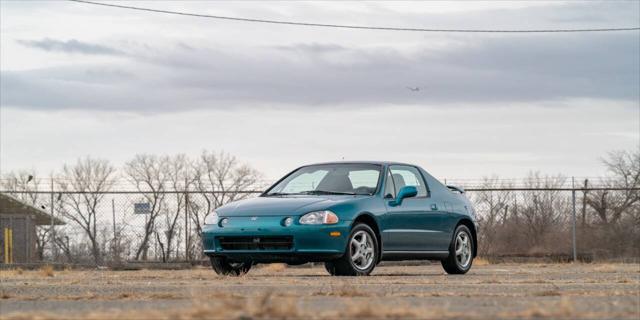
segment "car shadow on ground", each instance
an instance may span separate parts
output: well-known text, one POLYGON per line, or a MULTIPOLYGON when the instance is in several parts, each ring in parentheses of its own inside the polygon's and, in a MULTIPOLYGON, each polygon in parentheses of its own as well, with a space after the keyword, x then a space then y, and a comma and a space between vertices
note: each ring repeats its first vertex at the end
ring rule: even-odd
POLYGON ((251 274, 247 276, 254 278, 271 278, 275 277, 284 278, 311 279, 319 277, 328 277, 340 279, 357 278, 362 278, 391 277, 389 278, 398 277, 437 277, 442 276, 447 274, 443 273, 430 273, 426 274, 422 273, 375 273, 375 271, 369 276, 358 277, 356 276, 332 276, 328 274, 279 274, 281 273, 273 274, 251 274))

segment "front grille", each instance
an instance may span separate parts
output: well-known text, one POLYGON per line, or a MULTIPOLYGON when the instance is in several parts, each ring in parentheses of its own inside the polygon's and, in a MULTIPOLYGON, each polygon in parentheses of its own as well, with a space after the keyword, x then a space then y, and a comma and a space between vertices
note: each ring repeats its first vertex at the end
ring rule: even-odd
POLYGON ((224 250, 290 250, 293 246, 293 236, 267 236, 261 237, 241 236, 239 237, 217 237, 221 247, 224 250))

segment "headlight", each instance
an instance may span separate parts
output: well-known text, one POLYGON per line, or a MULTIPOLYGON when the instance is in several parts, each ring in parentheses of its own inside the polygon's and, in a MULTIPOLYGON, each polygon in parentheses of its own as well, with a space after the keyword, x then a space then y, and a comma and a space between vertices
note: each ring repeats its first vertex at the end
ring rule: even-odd
POLYGON ((204 222, 205 225, 211 225, 218 224, 219 217, 217 213, 218 212, 213 211, 205 217, 204 222))
POLYGON ((299 219, 300 224, 335 224, 339 222, 338 216, 334 213, 327 210, 321 211, 311 212, 304 215, 299 219))

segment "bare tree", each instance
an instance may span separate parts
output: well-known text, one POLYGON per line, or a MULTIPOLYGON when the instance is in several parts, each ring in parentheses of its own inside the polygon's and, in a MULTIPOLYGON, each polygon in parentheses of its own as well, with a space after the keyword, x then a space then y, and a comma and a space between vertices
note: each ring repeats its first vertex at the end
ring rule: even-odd
POLYGON ((41 180, 35 173, 26 171, 13 171, 3 175, 2 179, 0 182, 3 190, 15 192, 13 196, 25 203, 35 206, 37 206, 40 201, 38 192, 37 193, 41 180))
POLYGON ((235 157, 223 152, 216 153, 204 151, 195 165, 195 173, 194 188, 198 191, 202 193, 202 204, 195 201, 189 203, 191 212, 191 219, 196 227, 197 235, 200 237, 202 232, 201 227, 204 221, 204 217, 215 209, 229 202, 251 197, 253 195, 245 192, 256 187, 261 175, 258 171, 248 165, 240 163, 235 157))
MULTIPOLYGON (((561 226, 561 223, 569 211, 569 203, 567 197, 562 195, 560 191, 548 190, 537 190, 533 191, 528 191, 522 203, 519 208, 518 214, 523 217, 524 221, 520 226, 527 236, 530 241, 531 245, 540 245, 547 234, 557 227, 561 226)), ((543 177, 537 172, 529 175, 525 180, 525 184, 528 188, 543 189, 551 189, 560 187, 566 182, 566 177, 560 175, 543 177)))
MULTIPOLYGON (((477 217, 480 229, 485 231, 480 233, 479 250, 481 255, 488 255, 493 253, 496 242, 501 234, 502 229, 507 223, 509 218, 508 214, 509 206, 508 202, 511 198, 511 192, 505 191, 480 191, 472 194, 478 216, 477 217)), ((499 182, 497 175, 490 178, 484 178, 481 186, 483 189, 500 188, 506 188, 510 186, 499 182)))
POLYGON ((58 176, 57 186, 62 192, 60 196, 62 203, 62 207, 61 211, 64 216, 79 226, 90 241, 91 253, 95 264, 101 264, 101 258, 100 245, 98 240, 97 219, 97 215, 100 203, 103 199, 105 192, 110 190, 114 184, 115 172, 115 168, 106 160, 87 157, 78 160, 76 164, 72 166, 64 165, 62 173, 58 176))
POLYGON ((163 209, 163 202, 166 196, 165 182, 167 179, 167 171, 164 162, 160 157, 153 155, 141 154, 134 157, 135 158, 125 164, 125 172, 129 179, 142 194, 144 198, 149 204, 150 207, 144 228, 143 238, 136 251, 135 258, 137 260, 141 259, 146 260, 148 256, 149 243, 155 230, 156 220, 160 215, 163 209))
POLYGON ((70 237, 63 231, 56 233, 54 241, 58 247, 62 252, 66 258, 67 262, 72 263, 77 262, 75 251, 72 247, 70 243, 70 237))
POLYGON ((188 158, 184 155, 180 154, 172 157, 163 157, 163 162, 166 168, 167 179, 168 189, 175 191, 175 204, 171 205, 167 204, 164 216, 165 220, 165 237, 166 245, 157 237, 163 251, 163 260, 170 259, 176 236, 179 219, 184 212, 188 195, 183 191, 187 191, 188 187, 194 180, 193 167, 188 158))
MULTIPOLYGON (((608 226, 617 224, 626 212, 631 213, 639 211, 630 209, 640 202, 640 192, 632 189, 640 187, 640 151, 631 152, 625 151, 613 151, 603 161, 610 175, 610 179, 603 179, 602 184, 612 188, 619 188, 624 190, 619 191, 601 190, 590 192, 586 199, 587 204, 593 209, 600 223, 608 226)), ((634 217, 636 222, 640 221, 640 217, 634 217)))

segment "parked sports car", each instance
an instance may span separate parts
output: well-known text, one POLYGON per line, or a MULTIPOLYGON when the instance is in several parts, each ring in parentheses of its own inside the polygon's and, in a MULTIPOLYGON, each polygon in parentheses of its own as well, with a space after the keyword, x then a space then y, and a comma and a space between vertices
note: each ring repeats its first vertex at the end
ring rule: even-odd
POLYGON ((420 167, 408 164, 387 162, 340 162, 303 166, 286 175, 258 197, 230 203, 207 215, 203 229, 203 252, 210 257, 212 268, 220 275, 243 275, 256 263, 275 263, 302 264, 308 262, 323 262, 330 275, 349 276, 369 275, 378 263, 385 260, 414 260, 419 259, 440 260, 445 271, 451 274, 464 274, 471 268, 477 249, 477 231, 474 209, 461 188, 444 185, 420 167))

